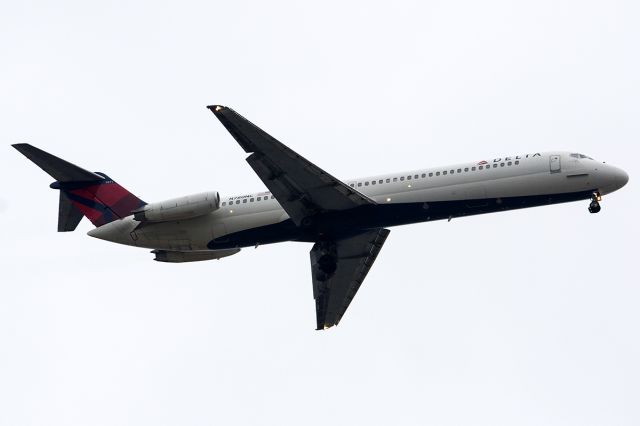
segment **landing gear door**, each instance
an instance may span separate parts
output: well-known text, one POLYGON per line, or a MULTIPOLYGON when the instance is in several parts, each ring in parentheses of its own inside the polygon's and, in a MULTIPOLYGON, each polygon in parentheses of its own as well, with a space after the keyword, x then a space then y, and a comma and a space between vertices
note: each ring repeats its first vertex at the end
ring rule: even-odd
POLYGON ((561 160, 559 155, 552 155, 549 157, 550 161, 550 172, 553 173, 559 173, 561 170, 561 160))

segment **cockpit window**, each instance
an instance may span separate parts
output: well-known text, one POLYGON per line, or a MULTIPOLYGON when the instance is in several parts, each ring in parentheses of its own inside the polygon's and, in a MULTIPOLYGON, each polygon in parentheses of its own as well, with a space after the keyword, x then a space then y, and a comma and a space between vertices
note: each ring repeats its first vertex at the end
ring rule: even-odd
POLYGON ((592 160, 594 159, 586 155, 578 153, 573 153, 569 155, 572 156, 570 157, 581 159, 588 159, 592 160))

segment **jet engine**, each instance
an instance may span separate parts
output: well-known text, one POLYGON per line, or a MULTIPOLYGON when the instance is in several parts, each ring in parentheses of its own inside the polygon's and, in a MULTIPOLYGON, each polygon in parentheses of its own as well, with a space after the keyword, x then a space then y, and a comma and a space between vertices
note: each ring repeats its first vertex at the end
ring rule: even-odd
POLYGON ((160 250, 153 250, 151 253, 155 254, 155 260, 160 262, 177 263, 200 261, 219 259, 241 252, 239 248, 232 249, 225 249, 209 251, 193 251, 187 252, 160 250))
POLYGON ((172 199, 160 202, 148 204, 139 209, 133 211, 135 220, 143 222, 158 222, 182 220, 194 218, 208 214, 218 209, 220 204, 219 192, 211 191, 172 199))

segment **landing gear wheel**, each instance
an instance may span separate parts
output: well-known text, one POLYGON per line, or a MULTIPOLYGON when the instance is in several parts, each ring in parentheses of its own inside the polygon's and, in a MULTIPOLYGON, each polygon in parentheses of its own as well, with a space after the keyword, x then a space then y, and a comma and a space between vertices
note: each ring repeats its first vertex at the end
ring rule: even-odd
POLYGON ((593 214, 596 213, 600 212, 601 208, 601 207, 598 201, 594 200, 589 204, 588 211, 593 214))

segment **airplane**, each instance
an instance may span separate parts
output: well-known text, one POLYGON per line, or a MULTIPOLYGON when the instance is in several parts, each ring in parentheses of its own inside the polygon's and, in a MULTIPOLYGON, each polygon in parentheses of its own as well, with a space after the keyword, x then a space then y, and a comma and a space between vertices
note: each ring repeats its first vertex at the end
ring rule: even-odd
POLYGON ((87 235, 115 243, 151 249, 156 261, 177 263, 220 259, 237 253, 243 248, 288 241, 314 243, 310 253, 312 289, 316 307, 316 324, 318 331, 338 325, 377 257, 389 234, 388 227, 583 200, 590 200, 588 212, 599 213, 601 197, 623 187, 630 179, 625 171, 580 153, 560 151, 530 153, 459 164, 354 179, 340 180, 298 154, 228 107, 213 104, 207 107, 249 156, 246 160, 269 190, 221 198, 217 190, 153 203, 146 203, 125 189, 104 173, 88 171, 26 143, 14 144, 15 148, 56 180, 49 187, 59 190, 58 232, 74 231, 83 216, 96 226, 87 235))

